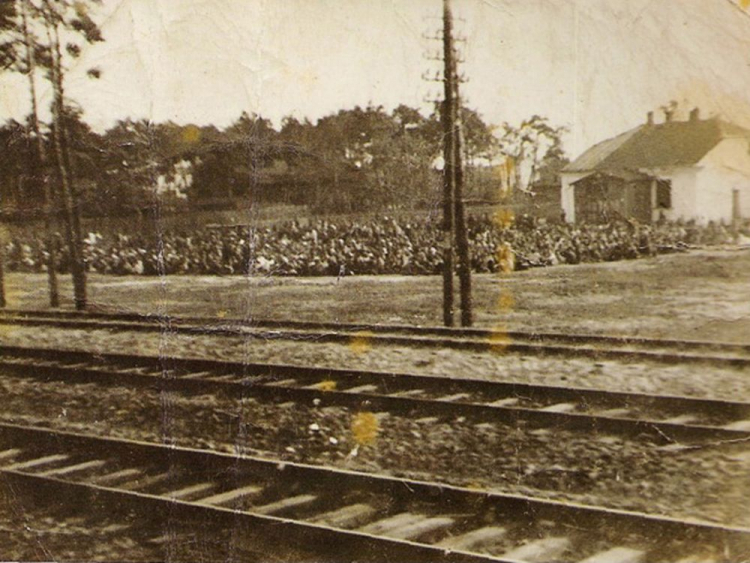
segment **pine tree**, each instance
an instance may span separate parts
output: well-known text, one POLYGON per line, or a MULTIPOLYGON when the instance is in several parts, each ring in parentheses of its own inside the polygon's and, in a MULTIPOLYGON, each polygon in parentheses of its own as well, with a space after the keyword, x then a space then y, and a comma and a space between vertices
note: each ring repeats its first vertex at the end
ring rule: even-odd
MULTIPOLYGON (((47 56, 47 77, 52 87, 53 94, 52 109, 52 138, 60 180, 61 193, 66 222, 66 235, 71 261, 71 271, 73 279, 75 307, 79 310, 85 309, 87 304, 86 287, 86 267, 84 262, 80 215, 80 209, 72 167, 69 145, 68 133, 65 122, 65 88, 64 84, 66 71, 65 54, 74 58, 81 54, 81 46, 74 42, 67 42, 63 48, 62 36, 75 33, 78 38, 86 43, 92 43, 103 40, 100 30, 88 14, 89 7, 93 4, 99 4, 98 0, 79 1, 73 2, 66 0, 41 0, 37 5, 31 0, 26 0, 33 9, 33 15, 43 28, 46 36, 44 50, 47 56)), ((91 69, 89 75, 98 79, 99 73, 98 69, 91 69)))
POLYGON ((40 123, 37 99, 36 76, 37 67, 36 63, 35 40, 29 26, 29 9, 28 0, 20 0, 21 27, 23 48, 23 63, 26 67, 21 70, 28 76, 31 111, 30 117, 31 131, 35 137, 39 167, 42 177, 45 202, 45 228, 47 239, 47 263, 49 298, 50 306, 54 308, 59 306, 59 294, 57 276, 56 243, 55 228, 55 210, 54 193, 48 168, 49 164, 45 142, 40 130, 40 123))

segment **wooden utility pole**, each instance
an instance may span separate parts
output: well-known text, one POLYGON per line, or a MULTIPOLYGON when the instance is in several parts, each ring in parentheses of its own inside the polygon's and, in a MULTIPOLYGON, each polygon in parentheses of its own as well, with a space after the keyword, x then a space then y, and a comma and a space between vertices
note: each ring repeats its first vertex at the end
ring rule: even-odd
POLYGON ((453 243, 455 234, 455 244, 458 257, 458 270, 460 286, 461 325, 467 327, 472 325, 471 269, 467 228, 463 198, 463 171, 461 155, 461 140, 459 83, 453 36, 453 20, 449 0, 443 0, 444 98, 441 117, 443 128, 444 144, 443 197, 444 221, 443 227, 444 261, 443 280, 444 302, 443 309, 445 326, 453 326, 453 243))
MULTIPOLYGON (((456 158, 454 166, 455 182, 455 216, 456 246, 458 258, 458 273, 460 289, 461 325, 469 328, 473 323, 471 278, 471 262, 463 194, 464 175, 461 154, 462 141, 460 115, 457 110, 457 119, 454 130, 454 143, 456 158)), ((455 99, 459 101, 458 88, 458 81, 456 78, 455 82, 456 92, 455 99)), ((457 107, 461 106, 457 103, 457 107)))
POLYGON ((455 153, 454 138, 455 124, 454 81, 455 77, 454 66, 454 49, 452 31, 453 23, 449 0, 443 0, 443 20, 444 100, 442 105, 441 118, 443 130, 443 154, 444 160, 443 175, 443 308, 444 326, 453 326, 454 321, 453 288, 453 238, 454 216, 455 178, 455 153))
POLYGON ((5 308, 6 306, 5 288, 4 265, 4 247, 5 243, 3 239, 0 235, 0 308, 5 308))

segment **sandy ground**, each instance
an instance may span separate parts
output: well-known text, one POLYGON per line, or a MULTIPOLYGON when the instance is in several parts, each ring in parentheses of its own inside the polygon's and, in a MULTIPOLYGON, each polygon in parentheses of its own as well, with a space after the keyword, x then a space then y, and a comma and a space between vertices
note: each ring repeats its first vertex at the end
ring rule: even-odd
MULTIPOLYGON (((504 275, 479 275, 474 277, 474 295, 477 326, 505 329, 621 334, 750 343, 750 249, 711 249, 631 261, 536 269, 504 275)), ((161 278, 125 277, 91 275, 89 290, 91 305, 105 310, 257 318, 323 320, 365 323, 403 323, 435 326, 442 322, 440 277, 367 276, 343 278, 259 278, 191 276, 169 276, 161 278)), ((43 274, 9 274, 7 284, 9 307, 42 308, 46 303, 46 280, 43 274)), ((67 276, 63 279, 64 306, 70 307, 70 285, 67 276)))

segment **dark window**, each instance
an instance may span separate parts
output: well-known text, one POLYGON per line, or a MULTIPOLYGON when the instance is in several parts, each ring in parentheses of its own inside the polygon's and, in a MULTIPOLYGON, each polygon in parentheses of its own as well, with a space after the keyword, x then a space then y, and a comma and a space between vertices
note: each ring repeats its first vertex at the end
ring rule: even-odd
POLYGON ((672 188, 671 181, 666 181, 660 180, 657 184, 657 195, 656 200, 657 208, 668 209, 672 208, 672 188))

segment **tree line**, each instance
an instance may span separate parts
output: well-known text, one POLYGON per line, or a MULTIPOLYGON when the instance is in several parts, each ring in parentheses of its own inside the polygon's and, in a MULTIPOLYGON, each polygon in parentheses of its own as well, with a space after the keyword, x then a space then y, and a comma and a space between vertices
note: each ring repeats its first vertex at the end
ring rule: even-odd
MULTIPOLYGON (((99 216, 121 215, 147 211, 155 205, 200 208, 229 206, 239 201, 246 205, 272 203, 306 206, 314 212, 357 212, 394 208, 415 209, 430 205, 439 194, 442 132, 437 113, 425 117, 419 110, 402 105, 389 112, 381 106, 354 107, 324 117, 314 122, 286 116, 278 128, 261 116, 244 112, 227 127, 184 125, 129 119, 121 120, 103 133, 95 132, 84 122, 81 109, 69 103, 62 111, 62 121, 68 134, 71 164, 76 176, 76 194, 84 215, 99 216)), ((530 191, 536 182, 551 183, 566 161, 561 144, 562 128, 556 128, 537 115, 515 127, 506 124, 499 130, 487 124, 476 111, 464 107, 462 121, 469 197, 491 200, 501 184, 511 184, 530 191), (514 162, 511 166, 500 165, 505 179, 497 176, 497 162, 514 162)), ((43 178, 29 171, 40 170, 38 143, 47 152, 55 139, 47 132, 37 135, 30 123, 7 122, 0 129, 0 140, 8 157, 0 164, 0 186, 6 215, 20 217, 37 212, 45 198, 43 178)))
MULTIPOLYGON (((75 178, 72 171, 71 137, 65 118, 66 113, 65 78, 71 60, 79 57, 83 44, 103 41, 101 31, 90 16, 90 10, 99 0, 9 0, 0 4, 0 66, 3 70, 19 73, 27 78, 31 110, 23 136, 34 157, 22 164, 15 161, 16 166, 25 164, 26 175, 36 184, 46 211, 46 231, 50 241, 54 235, 56 217, 61 215, 71 259, 75 302, 78 310, 86 307, 86 273, 83 261, 79 208, 76 195, 75 178), (51 118, 46 134, 42 131, 37 82, 40 77, 45 79, 52 91, 51 118)), ((59 306, 54 252, 51 252, 48 263, 50 300, 51 306, 59 306)), ((98 78, 100 70, 93 68, 89 70, 89 77, 98 78)), ((12 150, 7 150, 9 156, 2 161, 12 164, 12 150)), ((2 293, 0 303, 4 306, 6 297, 2 293)))
MULTIPOLYGON (((71 261, 76 307, 86 308, 86 273, 82 254, 81 215, 106 216, 162 212, 166 210, 274 203, 306 206, 314 212, 358 212, 397 208, 416 209, 434 205, 440 191, 442 131, 437 109, 428 116, 404 104, 391 111, 372 104, 339 111, 314 121, 286 116, 278 127, 262 116, 245 112, 226 128, 125 118, 101 134, 93 130, 84 120, 84 109, 66 94, 65 81, 71 62, 79 57, 85 45, 105 40, 91 15, 99 0, 10 0, 0 3, 0 65, 3 71, 21 74, 27 81, 30 111, 24 122, 10 120, 0 127, 0 213, 7 222, 43 217, 50 244, 58 229, 64 232, 71 261), (42 89, 52 93, 49 113, 40 108, 42 89)), ((513 186, 529 194, 537 183, 551 182, 566 161, 561 142, 563 128, 552 126, 545 117, 534 116, 517 126, 492 127, 473 109, 461 108, 462 148, 467 165, 467 197, 485 201, 496 197, 500 186, 513 186)), ((51 305, 59 305, 54 250, 47 256, 51 305)), ((87 74, 95 80, 102 70, 92 67, 87 74)))

